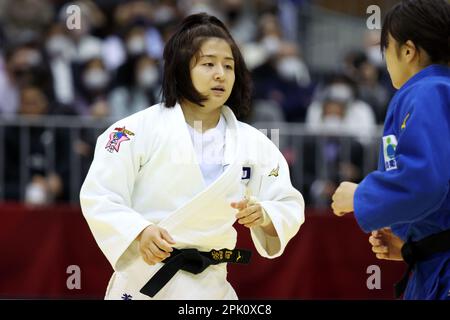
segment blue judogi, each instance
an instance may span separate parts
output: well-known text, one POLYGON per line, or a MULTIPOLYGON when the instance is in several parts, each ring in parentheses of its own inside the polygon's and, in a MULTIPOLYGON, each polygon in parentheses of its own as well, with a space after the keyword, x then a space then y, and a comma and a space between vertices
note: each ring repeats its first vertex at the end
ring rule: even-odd
MULTIPOLYGON (((368 175, 360 184, 355 192, 354 203, 355 216, 361 228, 366 232, 389 226, 395 234, 404 240, 418 241, 430 235, 450 229, 450 68, 442 65, 431 65, 413 76, 400 88, 391 101, 386 118, 379 160, 378 170, 368 175)), ((414 269, 404 296, 405 299, 450 299, 450 251, 436 254, 424 261, 418 263, 414 269)))

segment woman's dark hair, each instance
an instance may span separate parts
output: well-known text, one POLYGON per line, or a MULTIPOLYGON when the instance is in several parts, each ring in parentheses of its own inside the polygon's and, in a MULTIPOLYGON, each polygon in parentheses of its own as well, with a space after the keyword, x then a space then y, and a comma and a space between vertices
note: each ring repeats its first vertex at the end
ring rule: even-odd
POLYGON ((404 0, 392 8, 385 17, 383 24, 381 35, 380 48, 383 53, 388 45, 388 35, 390 34, 400 45, 404 44, 408 40, 412 41, 416 47, 422 48, 429 56, 432 63, 436 63, 447 64, 450 59, 450 4, 445 0, 404 0))
POLYGON ((162 89, 163 100, 166 107, 173 107, 181 99, 185 99, 196 104, 200 105, 208 99, 203 96, 195 89, 190 76, 190 64, 191 60, 196 54, 205 40, 212 37, 224 39, 230 46, 233 56, 235 64, 235 80, 233 88, 229 98, 225 103, 231 108, 237 117, 242 117, 247 115, 250 106, 251 92, 251 83, 250 74, 238 47, 224 24, 215 17, 204 13, 200 13, 189 16, 182 21, 166 44, 163 55, 164 59, 164 67, 162 89))

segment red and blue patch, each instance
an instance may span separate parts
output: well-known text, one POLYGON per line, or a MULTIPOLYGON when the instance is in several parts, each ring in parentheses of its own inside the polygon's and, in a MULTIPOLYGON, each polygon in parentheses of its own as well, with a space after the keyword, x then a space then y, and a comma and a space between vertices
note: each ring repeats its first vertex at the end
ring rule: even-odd
POLYGON ((106 149, 111 153, 115 152, 113 151, 119 152, 120 145, 122 142, 130 140, 130 136, 134 136, 135 134, 129 130, 125 129, 125 126, 121 128, 117 128, 113 129, 116 131, 111 132, 109 136, 109 140, 105 148, 106 149))

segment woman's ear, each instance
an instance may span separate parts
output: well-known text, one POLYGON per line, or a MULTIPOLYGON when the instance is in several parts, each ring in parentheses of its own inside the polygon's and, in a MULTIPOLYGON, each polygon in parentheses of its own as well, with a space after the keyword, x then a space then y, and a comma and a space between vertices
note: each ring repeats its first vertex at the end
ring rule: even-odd
POLYGON ((407 62, 411 62, 419 53, 416 46, 415 45, 411 40, 407 40, 405 44, 403 46, 403 50, 404 56, 407 62))

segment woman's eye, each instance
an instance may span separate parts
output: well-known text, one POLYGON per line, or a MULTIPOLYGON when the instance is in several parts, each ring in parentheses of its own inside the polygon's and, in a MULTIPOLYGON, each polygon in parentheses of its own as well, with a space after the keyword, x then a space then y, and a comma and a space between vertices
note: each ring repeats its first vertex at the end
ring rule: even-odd
POLYGON ((226 65, 226 68, 230 70, 233 70, 233 66, 229 65, 226 65))
POLYGON ((215 65, 212 63, 204 63, 203 65, 210 67, 213 67, 215 65))

